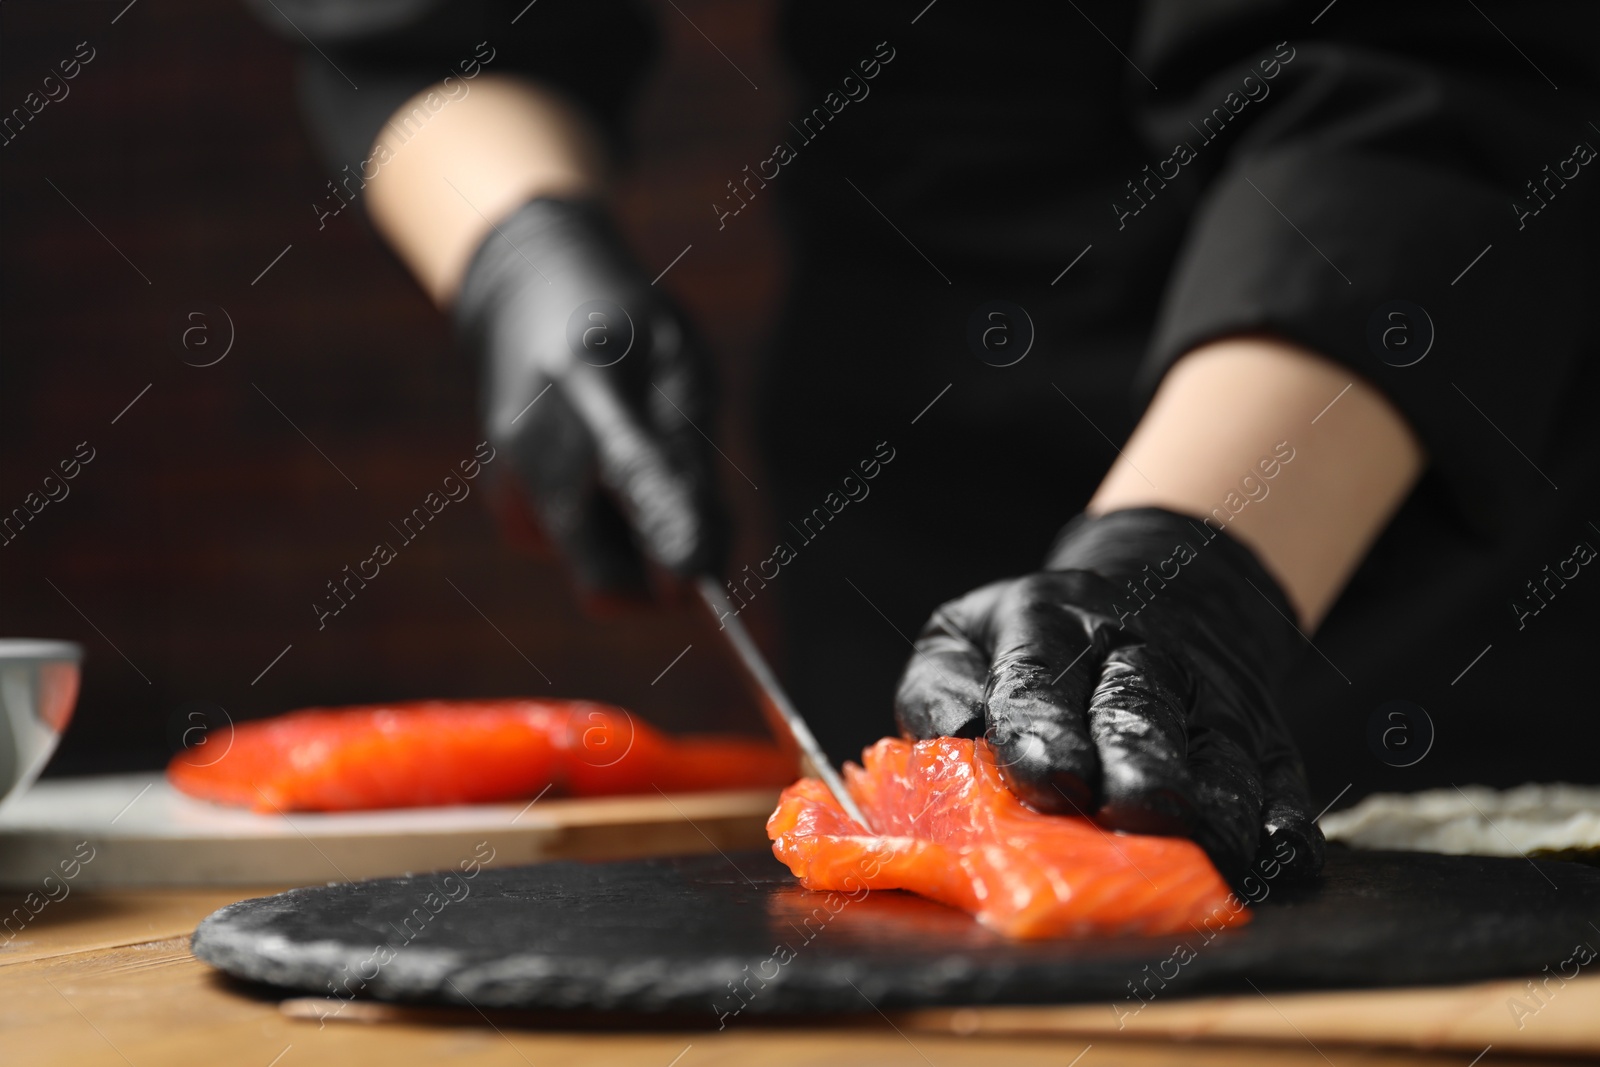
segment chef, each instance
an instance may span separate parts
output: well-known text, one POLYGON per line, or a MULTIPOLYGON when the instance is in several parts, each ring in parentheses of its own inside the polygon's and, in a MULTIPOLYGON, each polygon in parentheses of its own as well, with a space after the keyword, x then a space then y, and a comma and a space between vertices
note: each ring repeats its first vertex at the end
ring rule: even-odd
MULTIPOLYGON (((627 158, 623 124, 658 42, 649 13, 623 0, 278 0, 261 17, 306 48, 299 87, 310 120, 339 167, 318 222, 354 201, 479 358, 485 429, 590 600, 646 598, 665 576, 723 575, 734 610, 774 595, 788 616, 787 684, 836 759, 889 731, 987 738, 1011 789, 1039 810, 1095 816, 1107 828, 1192 835, 1235 883, 1253 867, 1289 881, 1319 869, 1321 806, 1377 788, 1595 778, 1596 549, 1596 392, 1600 117, 1599 12, 1588 6, 1283 2, 974 4, 959 0, 785 4, 777 21, 796 84, 796 112, 771 147, 706 195, 706 243, 770 195, 785 211, 792 282, 755 395, 719 399, 753 408, 767 463, 761 495, 779 542, 753 559, 731 559, 718 486, 744 477, 716 445, 719 401, 698 336, 611 220, 607 184, 627 158)), ((728 92, 757 91, 729 60, 728 92)))

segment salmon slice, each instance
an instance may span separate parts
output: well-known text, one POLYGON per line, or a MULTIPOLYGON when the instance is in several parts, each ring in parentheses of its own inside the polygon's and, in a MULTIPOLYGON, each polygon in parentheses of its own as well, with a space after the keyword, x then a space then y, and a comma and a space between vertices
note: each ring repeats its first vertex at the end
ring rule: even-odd
POLYGON ((340 708, 310 708, 213 732, 203 743, 176 754, 167 767, 168 780, 180 791, 206 800, 263 811, 330 811, 497 802, 535 796, 548 787, 574 797, 782 786, 795 780, 795 763, 770 742, 714 735, 670 738, 619 707, 585 701, 508 699, 470 701, 425 701, 340 708))
POLYGON ((1184 839, 1107 832, 1086 818, 1040 814, 1022 804, 1003 783, 990 745, 980 740, 944 738, 915 742, 886 737, 864 751, 864 767, 845 764, 847 787, 878 832, 870 832, 847 816, 820 780, 805 778, 787 787, 766 827, 774 852, 809 889, 858 893, 868 889, 905 889, 968 912, 990 928, 1013 938, 1169 933, 1219 929, 1247 922, 1250 915, 1197 845, 1184 839))

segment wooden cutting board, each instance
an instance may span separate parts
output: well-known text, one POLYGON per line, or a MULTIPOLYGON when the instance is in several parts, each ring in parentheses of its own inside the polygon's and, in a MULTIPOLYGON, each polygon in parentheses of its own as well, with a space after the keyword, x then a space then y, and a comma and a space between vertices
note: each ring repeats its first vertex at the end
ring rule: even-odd
POLYGON ((158 771, 135 774, 42 780, 0 809, 0 888, 36 888, 73 870, 72 888, 204 885, 300 885, 455 868, 465 861, 493 867, 557 859, 611 859, 765 847, 764 822, 776 805, 777 791, 765 790, 584 799, 540 798, 531 802, 333 814, 263 814, 213 805, 175 792, 158 771))

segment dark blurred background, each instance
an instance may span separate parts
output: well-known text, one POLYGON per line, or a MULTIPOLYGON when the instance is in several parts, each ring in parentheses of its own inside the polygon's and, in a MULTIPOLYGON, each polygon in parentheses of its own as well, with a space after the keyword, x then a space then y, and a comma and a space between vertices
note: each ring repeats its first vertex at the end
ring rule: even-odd
MULTIPOLYGON (((9 115, 67 58, 92 54, 60 98, 7 129, 0 150, 0 513, 9 514, 85 441, 95 457, 0 550, 0 634, 76 639, 88 650, 79 708, 49 774, 74 773, 163 762, 195 701, 212 701, 240 720, 301 706, 439 696, 554 695, 614 700, 669 728, 761 729, 711 626, 690 606, 599 621, 583 616, 558 569, 507 546, 488 509, 485 477, 406 546, 390 530, 481 441, 474 412, 476 369, 453 345, 447 323, 349 209, 318 230, 314 209, 331 177, 302 128, 294 97, 292 45, 264 30, 240 3, 183 0, 58 4, 13 1, 0 8, 0 104, 9 115), (383 539, 400 554, 320 631, 311 604, 383 539), (653 685, 652 681, 689 644, 694 648, 653 685), (229 327, 236 341, 217 364, 229 327)), ((767 153, 788 101, 764 6, 717 0, 657 4, 664 49, 634 115, 635 156, 618 207, 643 264, 659 269, 692 244, 663 282, 701 323, 721 360, 730 394, 744 395, 782 282, 783 256, 767 199, 721 233, 709 207, 729 174, 767 153), (755 91, 689 22, 690 18, 761 88, 755 91)), ((734 559, 761 556, 760 493, 731 474, 724 483, 740 522, 734 559)), ((728 406, 719 438, 734 462, 762 482, 742 410, 728 406)), ((778 641, 771 598, 751 606, 751 624, 769 647, 778 641)))

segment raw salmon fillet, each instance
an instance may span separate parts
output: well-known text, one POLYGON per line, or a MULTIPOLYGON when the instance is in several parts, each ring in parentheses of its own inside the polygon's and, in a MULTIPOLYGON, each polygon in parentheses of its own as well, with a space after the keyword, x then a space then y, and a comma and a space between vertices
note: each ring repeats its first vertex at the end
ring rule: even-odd
POLYGON ((264 811, 328 811, 495 802, 535 796, 547 787, 573 797, 781 786, 795 779, 795 763, 770 743, 734 737, 698 736, 670 738, 619 707, 585 701, 506 699, 471 701, 425 701, 340 708, 310 708, 217 731, 172 758, 166 773, 175 788, 202 799, 264 811))
POLYGON ((967 911, 985 925, 1013 938, 1169 933, 1219 929, 1248 921, 1248 914, 1199 847, 1189 840, 1107 832, 1086 818, 1040 814, 1020 803, 1004 784, 988 743, 953 737, 914 742, 887 737, 864 751, 864 768, 848 763, 843 770, 850 792, 879 833, 870 832, 848 817, 820 780, 805 778, 787 787, 766 827, 775 853, 809 889, 856 893, 868 889, 904 889, 967 911))

